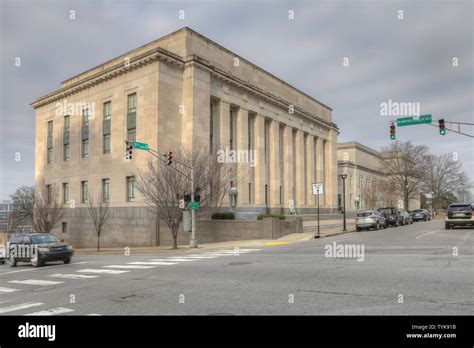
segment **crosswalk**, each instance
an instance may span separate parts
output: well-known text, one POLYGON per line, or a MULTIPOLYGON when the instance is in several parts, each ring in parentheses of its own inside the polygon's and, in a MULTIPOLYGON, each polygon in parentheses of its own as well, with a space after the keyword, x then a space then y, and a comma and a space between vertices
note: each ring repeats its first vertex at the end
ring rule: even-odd
MULTIPOLYGON (((11 280, 7 282, 13 286, 20 286, 20 288, 14 287, 0 287, 0 299, 7 294, 16 293, 22 290, 22 286, 30 289, 35 286, 43 288, 50 286, 57 286, 64 283, 69 280, 74 281, 88 281, 92 279, 96 279, 102 276, 119 276, 122 274, 140 270, 146 270, 170 266, 172 267, 181 263, 186 264, 193 262, 227 256, 234 256, 260 250, 262 249, 235 249, 231 250, 226 250, 196 254, 173 256, 157 259, 152 259, 144 261, 134 261, 123 264, 114 264, 101 266, 101 268, 90 268, 78 269, 70 273, 57 273, 46 275, 49 279, 31 279, 11 280)), ((0 315, 4 314, 29 311, 34 308, 36 311, 23 314, 30 316, 42 316, 63 315, 72 313, 76 310, 66 307, 43 308, 38 311, 36 307, 46 307, 47 305, 42 302, 30 301, 25 303, 10 304, 0 308, 0 315)), ((89 315, 101 315, 96 313, 90 313, 89 315)), ((6 302, 0 300, 0 305, 6 302)))

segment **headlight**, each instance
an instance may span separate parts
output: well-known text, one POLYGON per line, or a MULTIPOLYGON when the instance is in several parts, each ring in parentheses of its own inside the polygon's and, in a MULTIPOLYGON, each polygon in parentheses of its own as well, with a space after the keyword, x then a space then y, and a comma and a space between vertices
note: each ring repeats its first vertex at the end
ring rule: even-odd
POLYGON ((69 245, 67 246, 68 250, 73 250, 73 249, 72 245, 69 245))
POLYGON ((40 247, 38 249, 39 252, 48 252, 51 251, 47 248, 44 248, 40 247))

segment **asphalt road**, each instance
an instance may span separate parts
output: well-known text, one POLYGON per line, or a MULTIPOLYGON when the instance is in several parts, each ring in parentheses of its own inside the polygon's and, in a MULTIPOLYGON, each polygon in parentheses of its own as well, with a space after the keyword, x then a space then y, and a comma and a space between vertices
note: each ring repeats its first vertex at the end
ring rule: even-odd
POLYGON ((474 314, 474 229, 445 230, 442 220, 383 230, 346 234, 291 244, 265 247, 258 249, 241 249, 237 256, 232 250, 222 252, 166 254, 116 255, 77 255, 69 266, 58 263, 35 269, 26 263, 14 268, 0 264, 0 315, 46 314, 87 315, 199 314, 204 315, 230 314, 346 315, 374 314, 429 315, 474 314), (364 249, 363 258, 346 257, 342 258, 326 257, 326 245, 332 245, 353 245, 364 249))

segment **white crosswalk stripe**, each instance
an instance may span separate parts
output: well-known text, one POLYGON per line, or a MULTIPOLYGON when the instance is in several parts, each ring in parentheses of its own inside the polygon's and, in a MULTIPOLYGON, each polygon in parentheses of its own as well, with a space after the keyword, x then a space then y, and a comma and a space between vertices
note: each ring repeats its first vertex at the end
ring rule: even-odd
POLYGON ((50 277, 56 278, 75 279, 87 279, 98 278, 98 276, 92 275, 71 274, 70 274, 51 274, 50 277))
POLYGON ((12 305, 7 307, 0 308, 0 314, 16 311, 26 309, 37 306, 43 305, 45 303, 37 302, 27 302, 25 303, 20 304, 16 305, 12 305))
POLYGON ((213 256, 197 255, 190 255, 188 256, 183 256, 183 258, 194 259, 211 259, 219 257, 217 256, 213 256))
POLYGON ((99 269, 81 269, 83 270, 79 270, 76 272, 91 273, 96 273, 113 274, 119 274, 129 272, 128 270, 117 270, 99 269))
POLYGON ((56 308, 49 309, 47 310, 41 311, 25 314, 27 316, 49 316, 62 314, 72 312, 75 310, 63 307, 58 307, 56 308))
POLYGON ((157 268, 154 266, 148 265, 150 266, 142 265, 108 265, 103 267, 107 268, 132 269, 144 269, 157 268))
POLYGON ((183 262, 190 261, 188 262, 194 261, 198 261, 195 259, 190 259, 184 258, 172 257, 168 259, 153 259, 150 261, 155 262, 166 262, 185 261, 183 262))
POLYGON ((169 262, 131 262, 127 264, 134 265, 173 265, 177 263, 169 262))
POLYGON ((8 293, 16 291, 20 290, 19 289, 9 288, 4 287, 0 287, 0 293, 8 293))
POLYGON ((26 280, 17 280, 9 281, 9 283, 21 284, 30 285, 35 285, 46 286, 55 285, 63 283, 63 282, 56 281, 52 281, 35 279, 30 279, 26 280))

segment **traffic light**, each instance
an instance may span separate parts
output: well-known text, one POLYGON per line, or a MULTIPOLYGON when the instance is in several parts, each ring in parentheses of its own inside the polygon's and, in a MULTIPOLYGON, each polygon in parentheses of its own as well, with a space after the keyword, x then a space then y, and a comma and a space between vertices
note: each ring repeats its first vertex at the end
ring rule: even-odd
POLYGON ((390 127, 390 138, 391 140, 395 140, 396 137, 395 132, 395 126, 394 122, 391 122, 390 127))
POLYGON ((173 153, 170 151, 165 154, 165 155, 167 162, 167 164, 168 166, 172 164, 173 153))
POLYGON ((132 158, 132 154, 133 146, 130 142, 126 141, 126 148, 125 159, 127 160, 131 160, 132 158))
POLYGON ((439 122, 439 133, 444 136, 446 134, 445 123, 444 119, 440 119, 439 122))

